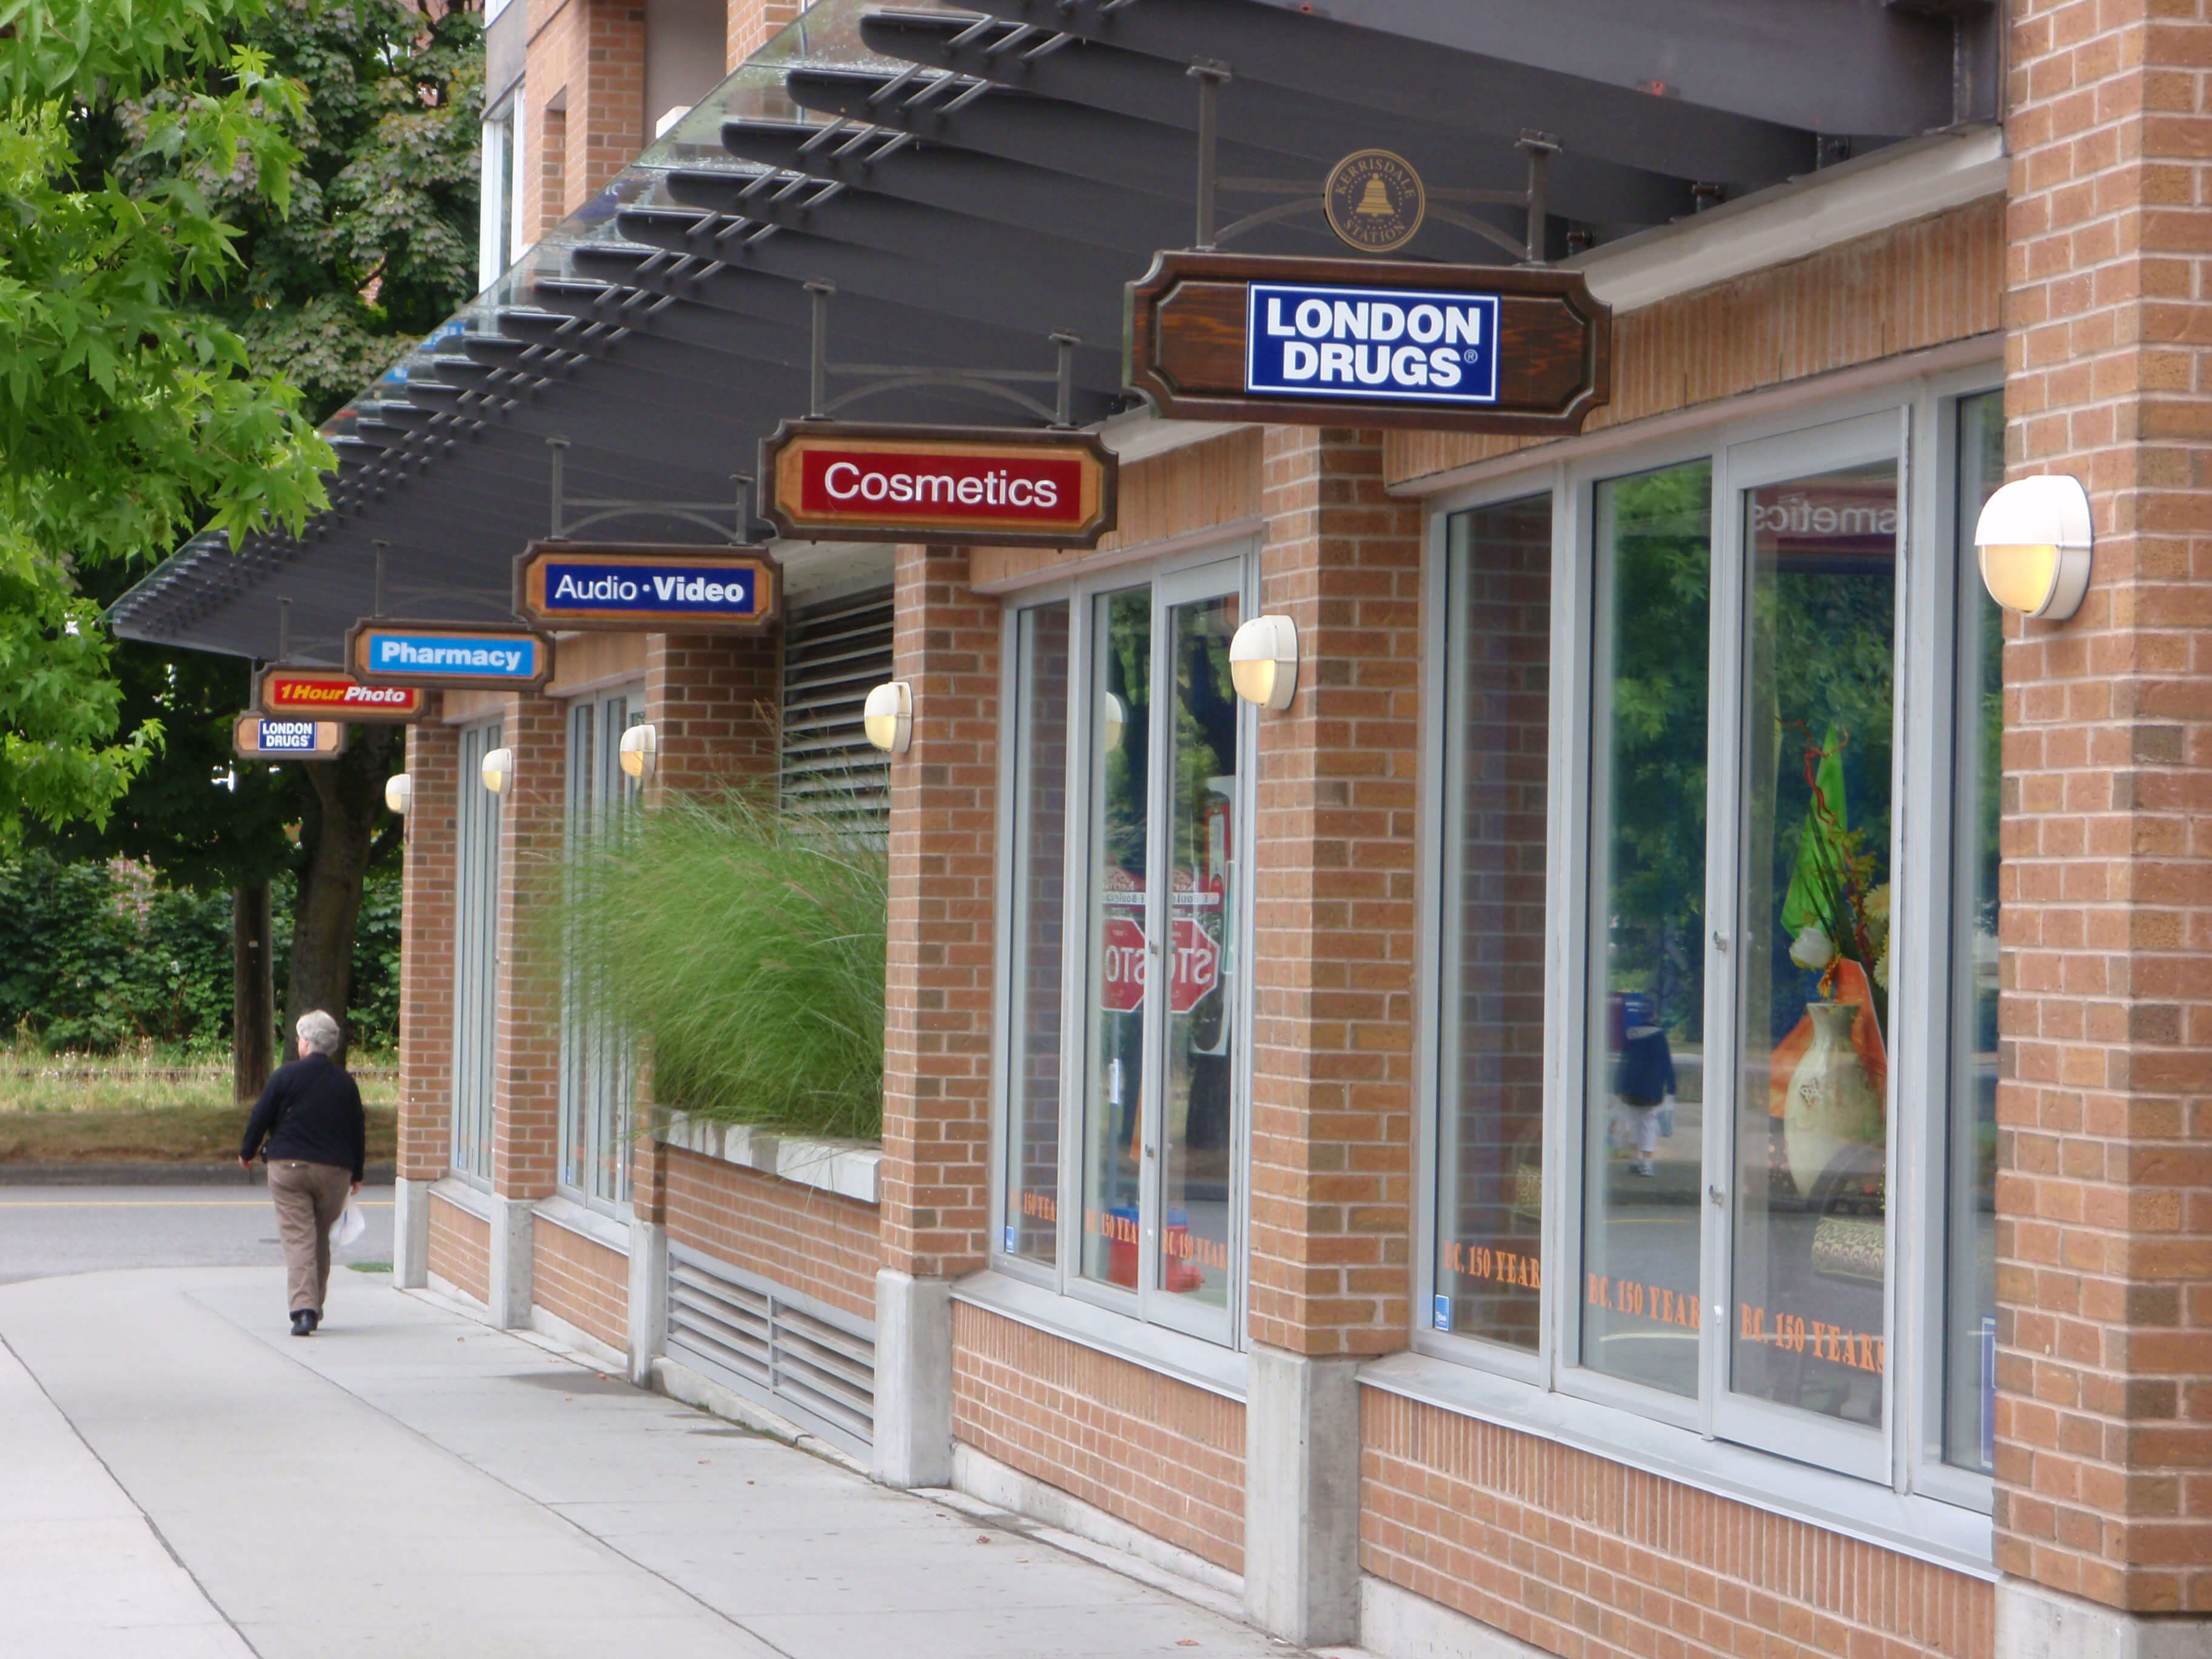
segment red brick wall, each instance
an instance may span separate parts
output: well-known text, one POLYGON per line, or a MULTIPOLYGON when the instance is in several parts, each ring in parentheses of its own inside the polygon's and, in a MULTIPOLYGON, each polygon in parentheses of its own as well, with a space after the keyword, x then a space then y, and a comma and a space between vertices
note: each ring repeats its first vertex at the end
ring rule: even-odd
POLYGON ((501 805, 498 899, 495 936, 498 957, 494 1061, 494 1189, 506 1197, 538 1198, 551 1193, 556 1175, 561 1039, 558 940, 544 927, 546 886, 555 877, 563 842, 566 785, 566 705, 550 699, 528 695, 508 698, 501 728, 501 744, 514 753, 514 774, 501 805))
POLYGON ((729 0, 726 9, 726 67, 732 70, 802 12, 805 0, 729 0))
POLYGON ((1001 617, 997 603, 972 594, 965 550, 901 546, 896 556, 896 675, 914 686, 913 747, 890 763, 890 890, 882 1205, 884 1266, 918 1275, 957 1274, 985 1265, 993 1032, 994 897, 1001 617))
POLYGON ((1302 662, 1291 708, 1261 716, 1255 916, 1255 1003, 1253 1047, 1249 1329, 1254 1340, 1304 1354, 1379 1354, 1405 1346, 1410 1325, 1417 767, 1419 726, 1420 509, 1384 495, 1379 432, 1272 427, 1266 433, 1261 606, 1297 622, 1302 662))
POLYGON ((659 1152, 665 1182, 665 1216, 669 1238, 866 1319, 875 1318, 875 1279, 880 1249, 877 1210, 872 1206, 665 1145, 659 1152))
POLYGON ((459 734, 442 724, 424 723, 408 728, 406 763, 414 793, 405 829, 403 902, 398 1174, 411 1180, 434 1180, 447 1170, 450 1160, 456 859, 455 816, 459 734))
POLYGON ((1759 1659, 1920 1659, 1923 1655, 1986 1656, 1993 1650, 1993 1588, 1986 1583, 1665 1480, 1628 1466, 1370 1389, 1363 1395, 1361 1564, 1365 1571, 1497 1627, 1546 1651, 1584 1659, 1759 1656, 1759 1659))
POLYGON ((533 1304, 617 1350, 628 1349, 628 1259, 623 1255, 539 1216, 533 1222, 532 1294, 533 1304))
POLYGON ((955 1439, 1232 1571, 1243 1571, 1245 1420, 1243 1405, 965 1304, 953 1308, 955 1439))
MULTIPOLYGON (((1880 232, 1794 262, 1771 267, 1619 315, 1614 325, 1612 404, 1595 412, 1586 429, 1595 430, 1999 330, 2005 234, 2002 202, 1993 198, 1966 208, 1880 232)), ((1389 474, 1394 483, 1528 447, 1541 441, 1403 430, 1388 437, 1389 474)))
POLYGON ((479 1302, 488 1303, 489 1237, 488 1225, 483 1219, 433 1194, 428 1208, 428 1272, 451 1283, 479 1302))
POLYGON ((673 795, 705 793, 735 783, 772 781, 777 773, 781 647, 776 635, 757 637, 648 635, 646 653, 646 718, 655 728, 659 748, 655 773, 645 796, 655 806, 673 795))
POLYGON ((610 0, 533 0, 525 70, 526 167, 535 168, 541 183, 537 224, 525 226, 524 235, 533 240, 588 200, 638 154, 644 125, 645 11, 641 6, 610 0))
POLYGON ((2090 488, 2097 538, 2091 587, 2078 617, 2064 623, 2014 623, 2007 649, 1998 1175, 1997 1562, 2006 1572, 2138 1612, 2212 1611, 2212 848, 2203 813, 2212 792, 2212 321, 2203 204, 2212 185, 2204 78, 2212 37, 2203 8, 2015 2, 2010 55, 2012 183, 2006 297, 2009 458, 2016 475, 2070 472, 2090 488))

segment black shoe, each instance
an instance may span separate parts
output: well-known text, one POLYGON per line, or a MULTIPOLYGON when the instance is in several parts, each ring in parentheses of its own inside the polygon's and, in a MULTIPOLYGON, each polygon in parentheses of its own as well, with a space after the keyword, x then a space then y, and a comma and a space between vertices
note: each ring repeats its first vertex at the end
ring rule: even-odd
POLYGON ((319 1310, 309 1310, 307 1313, 311 1333, 319 1328, 322 1316, 319 1310))
POLYGON ((291 1334, 296 1337, 306 1337, 313 1334, 316 1316, 312 1310, 301 1310, 294 1312, 291 1317, 291 1334))

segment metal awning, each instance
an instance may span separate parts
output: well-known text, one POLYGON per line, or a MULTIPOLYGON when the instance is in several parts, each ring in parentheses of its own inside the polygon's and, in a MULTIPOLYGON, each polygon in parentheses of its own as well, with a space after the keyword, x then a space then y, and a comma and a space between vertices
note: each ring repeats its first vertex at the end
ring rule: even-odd
MULTIPOLYGON (((1216 224, 1232 228, 1239 252, 1341 253, 1310 200, 1332 161, 1358 148, 1392 149, 1424 175, 1432 211, 1406 257, 1496 264, 1527 249, 1531 154, 1543 155, 1538 251, 1557 259, 1905 138, 1993 113, 1996 9, 1961 0, 1338 0, 1321 17, 1296 0, 994 0, 963 6, 819 0, 604 190, 324 428, 339 455, 330 507, 300 536, 195 537, 110 609, 123 636, 264 659, 277 654, 282 613, 294 660, 337 662, 344 629, 375 608, 380 562, 385 613, 480 621, 507 617, 514 556, 550 529, 555 440, 568 496, 734 509, 763 436, 811 407, 814 308, 826 289, 830 362, 870 371, 829 376, 830 402, 869 381, 901 383, 838 412, 875 420, 1039 424, 1060 335, 1073 335, 1072 421, 1093 424, 1131 405, 1121 383, 1122 286, 1196 234, 1202 80, 1217 86, 1216 224), (1032 378, 988 386, 946 382, 952 368, 1032 378)), ((627 540, 699 541, 698 523, 652 512, 608 528, 627 540)), ((783 549, 804 592, 816 552, 783 549)))

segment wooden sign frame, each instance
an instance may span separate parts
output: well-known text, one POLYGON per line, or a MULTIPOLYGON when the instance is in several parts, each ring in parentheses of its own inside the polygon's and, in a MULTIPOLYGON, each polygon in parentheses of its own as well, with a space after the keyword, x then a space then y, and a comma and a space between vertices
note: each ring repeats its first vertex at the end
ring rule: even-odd
POLYGON ((327 720, 306 720, 270 715, 255 708, 240 714, 233 722, 234 754, 240 760, 276 763, 289 761, 330 760, 343 752, 349 731, 346 723, 327 720), (257 726, 265 723, 312 725, 314 728, 315 746, 313 750, 273 752, 248 745, 244 738, 249 723, 257 726))
POLYGON ((758 635, 773 627, 783 615, 783 582, 781 564, 763 547, 636 544, 596 544, 544 540, 531 542, 514 562, 514 607, 543 629, 662 633, 758 635), (756 593, 765 596, 752 616, 741 617, 687 611, 643 611, 629 609, 549 611, 544 600, 545 565, 565 557, 622 568, 696 568, 702 575, 714 570, 747 571, 756 578, 756 593))
POLYGON ((415 684, 368 684, 342 667, 276 665, 262 668, 254 677, 252 707, 268 718, 282 720, 323 719, 337 715, 346 724, 413 724, 427 719, 429 697, 425 688, 415 684), (316 714, 295 708, 271 706, 271 682, 287 677, 343 681, 367 690, 386 692, 403 690, 414 693, 413 707, 409 709, 396 709, 390 705, 335 704, 316 714))
POLYGON ((364 683, 410 684, 427 690, 454 689, 527 691, 538 690, 553 678, 555 664, 553 639, 538 630, 508 625, 471 626, 451 622, 380 617, 362 619, 347 632, 345 647, 346 671, 364 683), (429 638, 478 641, 507 640, 536 643, 537 672, 530 677, 510 677, 411 665, 387 674, 375 672, 365 661, 365 647, 370 634, 404 632, 429 638))
POLYGON ((802 420, 784 422, 762 445, 759 511, 787 538, 817 541, 856 541, 1091 549, 1115 527, 1118 518, 1118 457, 1092 432, 1020 428, 939 428, 902 424, 802 420), (842 447, 881 454, 978 460, 1035 459, 1034 451, 1055 451, 1079 465, 1079 508, 1068 524, 1042 530, 1013 518, 994 521, 973 514, 932 514, 910 511, 898 518, 899 504, 865 504, 848 514, 818 514, 798 509, 799 471, 810 449, 842 447))
POLYGON ((1611 311, 1591 295, 1581 273, 1546 268, 1455 266, 1411 262, 1164 252, 1145 276, 1125 289, 1126 379, 1166 418, 1307 425, 1376 426, 1457 432, 1560 436, 1578 433, 1591 412, 1610 400, 1611 311), (1413 290, 1455 296, 1498 296, 1498 398, 1480 406, 1338 396, 1302 398, 1248 391, 1246 332, 1249 288, 1255 282, 1367 289, 1413 290))

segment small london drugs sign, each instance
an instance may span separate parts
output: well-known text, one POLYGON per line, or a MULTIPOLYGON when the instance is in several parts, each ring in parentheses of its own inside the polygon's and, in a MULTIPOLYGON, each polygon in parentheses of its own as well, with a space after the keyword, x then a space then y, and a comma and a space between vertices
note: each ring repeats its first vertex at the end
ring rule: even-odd
POLYGON ((515 563, 514 603, 517 612, 549 629, 631 631, 758 632, 774 623, 781 608, 781 572, 775 561, 757 548, 587 544, 543 541, 532 543, 515 563))
POLYGON ((1397 262, 1166 252, 1127 294, 1127 380, 1164 416, 1176 418, 1401 426, 1441 430, 1558 435, 1574 433, 1609 396, 1610 310, 1593 300, 1580 274, 1546 269, 1470 267, 1397 262))
POLYGON ((800 539, 969 543, 1068 548, 1092 548, 1116 523, 1118 459, 1092 434, 1024 428, 937 428, 901 425, 799 421, 785 422, 762 447, 763 514, 785 536, 800 539))
POLYGON ((356 677, 372 684, 411 684, 426 688, 535 690, 550 678, 553 668, 552 641, 528 630, 372 618, 356 624, 347 635, 347 659, 356 677))
POLYGON ((240 759, 283 760, 329 759, 343 751, 346 732, 344 725, 336 721, 273 719, 254 711, 239 715, 234 728, 234 750, 240 759))
POLYGON ((349 723, 409 723, 422 719, 427 702, 422 690, 417 685, 368 684, 341 671, 325 668, 273 666, 263 670, 257 678, 254 706, 263 714, 276 719, 335 718, 349 723))

